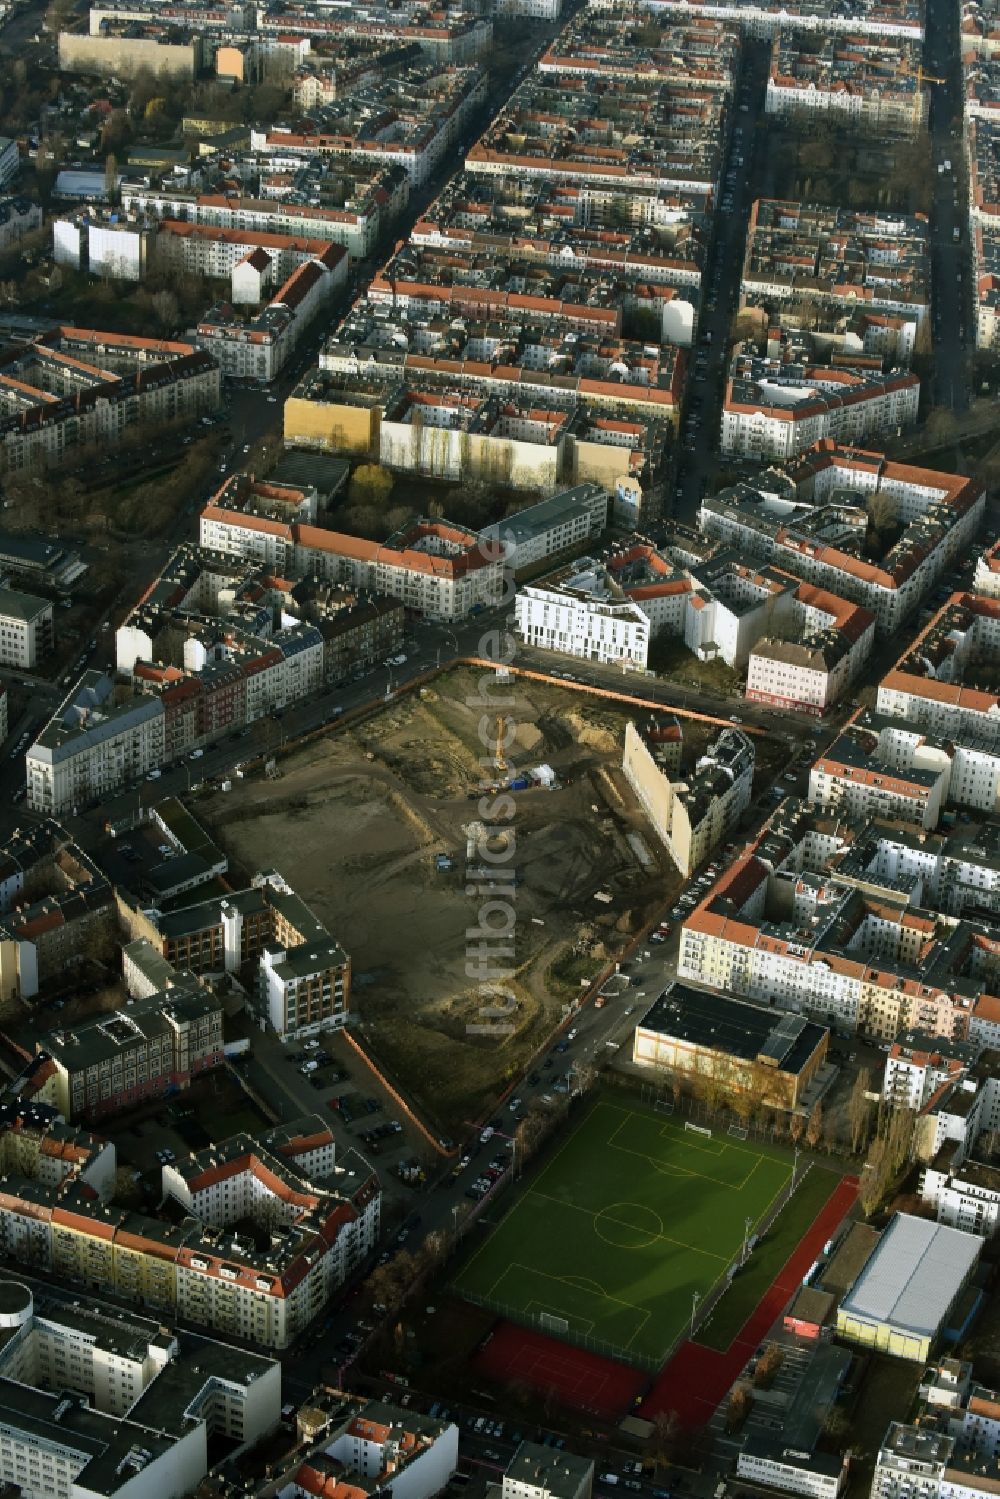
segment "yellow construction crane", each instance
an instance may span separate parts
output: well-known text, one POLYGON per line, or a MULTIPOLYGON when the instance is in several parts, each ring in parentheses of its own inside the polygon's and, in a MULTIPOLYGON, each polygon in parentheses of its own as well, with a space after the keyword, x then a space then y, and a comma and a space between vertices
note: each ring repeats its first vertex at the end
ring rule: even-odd
POLYGON ((891 76, 901 77, 906 76, 914 78, 917 86, 914 92, 913 107, 914 118, 919 122, 922 112, 922 103, 921 86, 926 83, 940 85, 946 84, 947 80, 925 72, 919 63, 915 69, 904 59, 901 63, 883 62, 874 59, 870 65, 875 68, 888 70, 891 76))
POLYGON ((496 736, 494 762, 495 771, 499 775, 506 775, 509 769, 504 752, 504 742, 506 722, 504 716, 498 715, 496 721, 496 736))

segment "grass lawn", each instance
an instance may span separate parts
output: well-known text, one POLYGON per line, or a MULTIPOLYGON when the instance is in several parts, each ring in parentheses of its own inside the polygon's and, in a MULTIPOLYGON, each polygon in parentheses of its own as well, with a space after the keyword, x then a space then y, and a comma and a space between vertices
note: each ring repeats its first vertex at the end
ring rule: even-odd
MULTIPOLYGON (((622 1358, 652 1364, 659 1360, 689 1320, 693 1292, 708 1294, 740 1252, 747 1217, 756 1226, 790 1178, 792 1163, 785 1152, 717 1134, 710 1138, 689 1132, 671 1117, 605 1101, 599 1102, 458 1274, 456 1290, 556 1333, 563 1330, 589 1335, 622 1358), (566 1322, 538 1324, 541 1312, 566 1322)), ((723 1299, 747 1317, 760 1293, 750 1272, 738 1278, 723 1299)))
POLYGON ((786 1206, 756 1246, 748 1264, 740 1273, 696 1335, 696 1342, 725 1351, 746 1320, 749 1310, 758 1304, 812 1224, 837 1185, 840 1173, 832 1173, 814 1165, 804 1178, 786 1206))

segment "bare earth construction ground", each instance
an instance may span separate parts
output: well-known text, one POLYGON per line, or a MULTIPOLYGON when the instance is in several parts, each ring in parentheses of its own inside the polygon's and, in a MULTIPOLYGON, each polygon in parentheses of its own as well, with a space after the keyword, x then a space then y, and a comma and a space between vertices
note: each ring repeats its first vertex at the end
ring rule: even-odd
MULTIPOLYGON (((476 977, 466 973, 468 930, 476 928, 483 897, 466 894, 464 829, 479 813, 469 795, 480 779, 478 674, 457 669, 358 727, 335 731, 286 757, 277 781, 245 780, 199 807, 234 862, 234 877, 274 865, 285 875, 352 955, 354 1003, 373 1053, 444 1132, 454 1132, 519 1073, 586 980, 637 931, 646 915, 679 888, 680 878, 649 832, 619 772, 625 716, 568 690, 522 682, 505 689, 518 735, 508 758, 519 770, 547 762, 561 778, 559 790, 534 789, 516 795, 513 858, 499 868, 517 868, 513 1032, 504 1038, 474 1034, 483 1002, 476 977), (454 869, 442 874, 434 866, 438 853, 454 857, 454 869), (611 902, 595 901, 596 892, 610 893, 611 902)), ((692 757, 708 739, 709 725, 694 725, 686 732, 692 757)))

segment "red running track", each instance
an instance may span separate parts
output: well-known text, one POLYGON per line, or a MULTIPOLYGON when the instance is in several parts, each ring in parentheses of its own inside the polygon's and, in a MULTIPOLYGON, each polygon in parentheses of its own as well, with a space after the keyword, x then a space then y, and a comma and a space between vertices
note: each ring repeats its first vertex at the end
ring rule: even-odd
POLYGON ((662 1411, 675 1411, 682 1425, 691 1428, 706 1425, 749 1358, 783 1310, 823 1246, 853 1205, 858 1185, 857 1177, 842 1178, 810 1229, 779 1273, 760 1303, 724 1353, 688 1340, 684 1342, 662 1373, 641 1408, 641 1416, 647 1419, 662 1411))
MULTIPOLYGON (((692 1429, 707 1423, 752 1353, 775 1322, 821 1249, 852 1206, 858 1185, 857 1177, 841 1178, 812 1226, 727 1350, 720 1352, 686 1340, 662 1372, 641 1406, 641 1416, 648 1418, 661 1411, 674 1411, 683 1425, 692 1429)), ((648 1377, 620 1363, 591 1353, 507 1321, 500 1321, 472 1365, 493 1381, 523 1383, 542 1394, 552 1394, 558 1402, 608 1420, 618 1420, 633 1409, 648 1377)))
POLYGON ((552 1393, 558 1402, 607 1420, 617 1420, 632 1408, 647 1381, 647 1376, 625 1365, 506 1321, 501 1321, 474 1360, 474 1367, 491 1379, 506 1383, 518 1381, 543 1394, 552 1393))

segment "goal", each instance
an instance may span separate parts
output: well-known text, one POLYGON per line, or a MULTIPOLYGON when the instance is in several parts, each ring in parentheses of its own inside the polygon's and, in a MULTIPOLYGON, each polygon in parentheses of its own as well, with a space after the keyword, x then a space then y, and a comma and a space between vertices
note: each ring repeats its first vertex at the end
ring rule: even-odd
POLYGON ((685 1132, 691 1132, 711 1139, 713 1133, 710 1127, 703 1126, 696 1124, 689 1120, 685 1120, 684 1126, 685 1132))
POLYGON ((728 1130, 728 1134, 733 1137, 745 1141, 748 1137, 748 1128, 735 1124, 731 1124, 728 1130))
POLYGON ((657 1099, 654 1103, 654 1111, 665 1114, 674 1114, 674 1104, 672 1100, 662 1099, 657 1099))
POLYGON ((541 1329, 565 1334, 569 1328, 569 1323, 567 1318, 541 1310, 538 1314, 538 1324, 541 1329))

